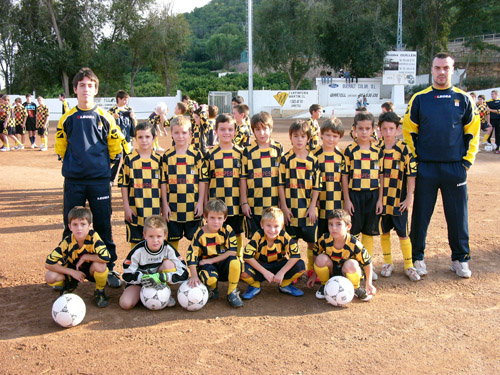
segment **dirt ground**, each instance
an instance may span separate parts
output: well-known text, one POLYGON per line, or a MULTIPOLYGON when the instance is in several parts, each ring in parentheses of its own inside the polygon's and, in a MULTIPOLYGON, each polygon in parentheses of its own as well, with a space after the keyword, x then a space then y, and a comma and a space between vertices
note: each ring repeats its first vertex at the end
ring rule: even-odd
MULTIPOLYGON (((55 129, 52 123, 48 152, 26 150, 0 154, 1 175, 0 190, 0 374, 96 374, 117 373, 130 374, 157 373, 163 369, 175 374, 380 374, 496 374, 500 373, 500 293, 498 287, 500 283, 500 207, 497 200, 500 195, 500 156, 481 152, 469 173, 471 266, 473 273, 472 279, 460 279, 449 271, 450 259, 446 228, 441 202, 436 207, 429 231, 426 254, 429 275, 421 282, 413 283, 404 276, 402 258, 397 237, 393 235, 393 251, 396 269, 392 277, 374 282, 379 292, 369 304, 356 300, 344 308, 336 308, 314 297, 315 290, 306 288, 304 280, 297 284, 306 293, 301 299, 279 294, 276 285, 263 284, 263 293, 237 310, 231 308, 222 296, 197 312, 188 312, 178 306, 160 311, 150 311, 141 306, 127 312, 119 309, 118 302, 122 290, 110 290, 110 307, 98 309, 92 301, 93 285, 86 282, 76 290, 87 304, 87 316, 79 326, 68 329, 59 328, 51 318, 51 306, 58 294, 44 284, 44 264, 46 256, 60 241, 63 227, 61 166, 53 150, 55 129)), ((119 258, 118 270, 129 248, 125 241, 122 205, 118 188, 113 187, 113 230, 119 258)), ((289 146, 286 120, 276 122, 274 138, 289 146)), ((384 261, 376 239, 373 263, 380 269, 384 261)), ((187 243, 184 239, 181 243, 181 253, 185 255, 187 243)), ((344 147, 350 141, 347 134, 340 146, 344 147)), ((160 141, 165 148, 169 142, 164 136, 160 141)), ((247 287, 240 282, 240 290, 247 287)))

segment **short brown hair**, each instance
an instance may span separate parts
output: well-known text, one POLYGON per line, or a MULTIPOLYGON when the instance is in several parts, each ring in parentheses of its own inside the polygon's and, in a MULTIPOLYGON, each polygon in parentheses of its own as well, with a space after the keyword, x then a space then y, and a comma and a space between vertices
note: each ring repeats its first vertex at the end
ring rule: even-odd
POLYGON ((267 207, 263 212, 261 218, 261 223, 265 222, 263 221, 275 220, 279 222, 280 222, 282 229, 284 225, 284 215, 281 209, 280 209, 276 207, 267 207))
POLYGON ((218 114, 219 110, 217 106, 213 105, 209 105, 211 106, 208 106, 208 117, 211 118, 216 118, 218 114))
POLYGON ((224 214, 224 217, 227 218, 228 210, 226 205, 222 200, 218 199, 210 199, 205 206, 204 211, 205 216, 206 216, 211 212, 221 213, 224 214))
POLYGON ((146 233, 147 229, 163 229, 163 230, 165 234, 167 233, 168 229, 166 221, 164 217, 160 215, 151 215, 145 219, 143 229, 144 227, 143 232, 146 233))
POLYGON ((382 123, 385 122, 391 122, 395 124, 398 128, 400 124, 400 117, 394 112, 387 112, 380 115, 378 121, 378 126, 381 127, 382 123))
POLYGON ((250 112, 249 107, 245 104, 240 104, 233 107, 233 109, 237 111, 240 114, 245 114, 245 116, 248 116, 250 112))
POLYGON ((258 126, 260 126, 267 127, 273 129, 273 119, 271 115, 267 112, 262 111, 252 116, 251 121, 251 127, 253 131, 258 126))
POLYGON ((387 111, 389 112, 393 112, 394 110, 394 106, 392 102, 390 101, 386 101, 388 102, 384 102, 381 106, 383 108, 387 111))
POLYGON ((310 106, 309 109, 310 114, 311 114, 315 111, 323 109, 322 108, 322 106, 318 104, 314 104, 310 106))
POLYGON ((84 67, 79 70, 79 72, 74 76, 73 81, 73 86, 75 89, 78 85, 78 82, 82 81, 85 77, 87 77, 96 84, 95 85, 96 89, 98 89, 99 85, 99 79, 91 69, 87 67, 84 67))
POLYGON ((130 96, 127 92, 123 90, 119 90, 116 95, 116 99, 119 100, 117 99, 122 99, 129 98, 130 96))
POLYGON ((455 59, 454 58, 450 53, 446 52, 439 52, 433 57, 432 61, 437 58, 438 59, 442 59, 451 58, 455 63, 455 59))
POLYGON ((179 102, 178 101, 177 106, 181 111, 182 113, 180 114, 185 114, 187 110, 187 108, 186 104, 182 102, 179 102))
POLYGON ((329 130, 337 134, 342 138, 344 134, 344 129, 341 120, 334 116, 334 117, 327 119, 321 124, 320 129, 321 134, 329 130))
POLYGON ((300 132, 298 131, 302 132, 307 135, 308 139, 311 139, 311 134, 312 130, 310 125, 308 121, 302 120, 296 120, 290 125, 289 132, 289 136, 291 137, 293 133, 300 132))
POLYGON ((232 115, 225 113, 223 114, 218 115, 216 119, 215 130, 218 130, 218 126, 220 123, 224 123, 228 122, 233 124, 235 127, 236 130, 236 126, 235 121, 232 115))
POLYGON ((138 124, 135 128, 135 134, 137 137, 137 132, 139 131, 143 131, 150 130, 153 137, 156 137, 156 128, 153 124, 148 121, 146 121, 138 124))
POLYGON ((327 216, 328 221, 332 219, 339 219, 343 221, 347 225, 351 225, 351 217, 345 210, 341 209, 336 209, 334 210, 329 212, 327 216))
POLYGON ((360 121, 365 121, 367 120, 371 122, 372 127, 374 127, 375 121, 375 119, 373 115, 369 112, 357 112, 354 118, 354 122, 353 126, 356 127, 360 121))
POLYGON ((70 225, 72 221, 76 219, 81 219, 86 220, 90 225, 92 222, 92 213, 90 209, 82 206, 75 206, 69 211, 68 216, 68 222, 70 225))
POLYGON ((170 124, 171 132, 174 126, 181 126, 184 128, 189 128, 187 129, 191 130, 191 123, 188 117, 186 116, 176 116, 178 117, 174 117, 171 121, 170 124))

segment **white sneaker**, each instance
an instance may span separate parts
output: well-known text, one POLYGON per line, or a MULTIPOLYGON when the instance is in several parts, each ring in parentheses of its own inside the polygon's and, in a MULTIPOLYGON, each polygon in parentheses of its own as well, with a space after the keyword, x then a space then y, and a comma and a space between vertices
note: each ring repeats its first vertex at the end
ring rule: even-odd
POLYGON ((5 147, 3 147, 1 148, 0 149, 1 152, 6 152, 10 151, 10 148, 5 147))
POLYGON ((33 149, 37 148, 38 146, 34 143, 32 143, 30 148, 33 149))
POLYGON ((427 273, 426 265, 424 261, 425 260, 418 261, 418 260, 414 262, 414 267, 416 270, 419 276, 422 276, 427 275, 428 271, 427 273))
POLYGON ((326 298, 325 294, 324 293, 324 289, 325 285, 321 285, 319 289, 316 291, 315 296, 316 298, 321 300, 326 298))
POLYGON ((381 272, 381 276, 386 277, 390 277, 392 274, 392 270, 393 272, 394 268, 393 264, 387 263, 383 265, 381 272))
POLYGON ((406 270, 405 269, 405 273, 411 281, 417 281, 421 280, 421 278, 417 271, 414 267, 411 267, 406 270))
POLYGON ((48 151, 47 147, 40 146, 40 151, 48 151))
POLYGON ((18 147, 18 151, 19 150, 25 149, 25 146, 22 144, 21 143, 18 147))
POLYGON ((464 278, 470 278, 472 273, 470 269, 469 268, 468 262, 461 262, 457 260, 455 260, 450 267, 451 271, 455 272, 457 276, 464 278))
POLYGON ((176 304, 176 302, 174 298, 172 297, 171 296, 167 304, 167 307, 174 307, 176 304))

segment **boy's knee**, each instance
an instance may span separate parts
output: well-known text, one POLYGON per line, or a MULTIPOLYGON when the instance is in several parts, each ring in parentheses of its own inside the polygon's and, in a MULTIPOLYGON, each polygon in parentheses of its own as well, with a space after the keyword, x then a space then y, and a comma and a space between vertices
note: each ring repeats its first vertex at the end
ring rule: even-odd
POLYGON ((107 263, 95 262, 93 262, 91 266, 92 273, 97 272, 101 273, 106 271, 107 267, 107 263))
POLYGON ((162 263, 158 269, 159 271, 168 270, 176 269, 176 267, 174 263, 170 260, 166 260, 162 262, 162 263))
POLYGON ((136 305, 131 302, 131 301, 127 299, 122 297, 121 299, 120 297, 119 303, 120 307, 124 310, 129 310, 131 309, 136 305))
POLYGON ((359 265, 358 262, 352 259, 348 259, 344 264, 342 268, 343 273, 354 273, 360 271, 359 265))
POLYGON ((51 284, 60 281, 64 281, 65 279, 64 275, 53 271, 47 271, 45 274, 45 279, 46 283, 51 284))
POLYGON ((330 258, 326 255, 325 254, 321 254, 316 257, 315 263, 318 267, 322 267, 329 266, 332 262, 330 258))

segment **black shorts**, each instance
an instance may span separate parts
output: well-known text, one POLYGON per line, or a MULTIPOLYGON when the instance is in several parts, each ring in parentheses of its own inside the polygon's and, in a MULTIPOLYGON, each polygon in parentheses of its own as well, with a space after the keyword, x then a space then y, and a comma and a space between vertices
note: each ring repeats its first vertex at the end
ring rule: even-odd
POLYGON ((329 233, 328 226, 328 219, 318 219, 318 231, 317 236, 319 240, 323 234, 327 234, 329 233))
POLYGON ((298 227, 286 226, 285 225, 285 229, 288 234, 296 241, 301 238, 302 239, 306 242, 309 243, 315 243, 317 240, 317 224, 313 226, 298 227))
MULTIPOLYGON (((287 263, 287 259, 275 262, 267 263, 263 263, 259 262, 259 264, 267 270, 275 274, 279 272, 287 263)), ((284 280, 287 280, 291 278, 295 275, 304 271, 305 271, 305 265, 304 260, 300 259, 284 276, 284 280)), ((252 276, 254 280, 259 281, 264 281, 266 280, 262 273, 261 273, 245 262, 244 267, 244 272, 245 272, 252 276)))
POLYGON ((35 131, 37 130, 36 125, 36 123, 34 122, 26 121, 26 130, 29 131, 35 131))
POLYGON ((234 216, 228 216, 225 222, 225 224, 227 224, 231 226, 236 235, 240 234, 244 232, 243 224, 243 220, 244 216, 240 215, 236 215, 234 216))
POLYGON ((16 130, 15 127, 9 126, 7 126, 4 130, 4 134, 7 135, 14 135, 16 134, 16 130))
POLYGON ((357 235, 360 233, 371 236, 375 236, 379 234, 378 228, 379 220, 378 216, 376 213, 376 206, 379 194, 378 190, 359 191, 350 190, 349 195, 354 208, 354 213, 352 216, 352 226, 350 231, 351 235, 357 235))
POLYGON ((261 229, 261 224, 260 224, 262 216, 254 215, 253 216, 253 213, 251 218, 245 217, 246 228, 246 235, 248 239, 251 239, 256 232, 260 229, 261 229))
POLYGON ((486 122, 482 123, 481 124, 481 130, 484 131, 489 130, 487 129, 492 128, 492 126, 486 122))
POLYGON ((37 132, 39 136, 47 136, 48 134, 48 126, 46 127, 41 127, 37 128, 37 132))
POLYGON ((137 217, 133 215, 133 222, 131 223, 132 222, 125 221, 126 227, 126 232, 127 242, 131 243, 132 244, 136 244, 143 240, 143 233, 144 229, 143 226, 139 225, 137 222, 137 217))
POLYGON ((26 133, 26 129, 24 128, 20 125, 16 125, 15 128, 15 130, 16 134, 20 135, 24 135, 26 133))
MULTIPOLYGON (((83 272, 85 274, 85 278, 90 281, 93 282, 95 282, 95 280, 93 276, 90 272, 90 269, 92 262, 85 262, 79 267, 79 271, 83 272)), ((72 265, 68 268, 75 269, 76 269, 75 266, 72 265)))
MULTIPOLYGON (((217 263, 211 264, 205 264, 198 267, 198 272, 200 279, 205 280, 210 277, 215 277, 219 281, 228 281, 229 269, 230 262, 233 260, 238 259, 236 256, 230 256, 222 261, 217 263), (206 275, 208 277, 203 277, 206 275)), ((239 260, 240 264, 241 266, 241 262, 239 260)))
POLYGON ((400 215, 395 216, 393 215, 382 215, 380 218, 380 232, 386 234, 384 233, 389 233, 394 228, 399 237, 409 237, 408 222, 408 211, 406 210, 400 215))
POLYGON ((196 231, 200 226, 202 222, 202 218, 191 221, 185 222, 179 222, 171 221, 167 223, 168 229, 168 241, 177 241, 185 237, 189 240, 193 240, 192 239, 196 231))

